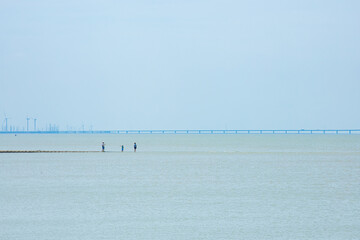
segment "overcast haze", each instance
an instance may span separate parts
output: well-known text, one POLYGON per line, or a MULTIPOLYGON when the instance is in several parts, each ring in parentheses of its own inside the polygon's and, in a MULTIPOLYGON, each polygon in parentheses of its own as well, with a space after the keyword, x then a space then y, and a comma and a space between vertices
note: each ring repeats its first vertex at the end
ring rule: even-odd
POLYGON ((25 126, 27 116, 37 118, 39 128, 50 123, 57 123, 63 131, 70 126, 76 129, 81 127, 97 129, 247 129, 360 128, 360 93, 360 2, 356 0, 334 1, 329 0, 257 1, 186 1, 83 1, 28 1, 0 0, 0 121, 4 120, 4 112, 9 118, 9 124, 25 126))

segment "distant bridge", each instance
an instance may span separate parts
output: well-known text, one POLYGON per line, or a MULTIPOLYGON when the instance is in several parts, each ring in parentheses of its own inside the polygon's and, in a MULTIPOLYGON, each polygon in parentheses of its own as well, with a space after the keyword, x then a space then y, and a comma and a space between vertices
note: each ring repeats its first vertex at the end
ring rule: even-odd
POLYGON ((0 134, 360 134, 360 129, 303 129, 297 130, 295 129, 276 130, 271 130, 266 130, 108 130, 86 131, 0 131, 0 134))

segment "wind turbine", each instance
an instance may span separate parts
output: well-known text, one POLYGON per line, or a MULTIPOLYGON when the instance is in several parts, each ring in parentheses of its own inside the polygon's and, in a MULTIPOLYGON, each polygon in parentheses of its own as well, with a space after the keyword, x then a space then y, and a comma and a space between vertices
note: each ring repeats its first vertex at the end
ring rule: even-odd
POLYGON ((29 131, 29 122, 30 118, 28 117, 26 118, 27 122, 27 131, 29 131))
POLYGON ((34 131, 36 131, 36 120, 38 119, 34 118, 33 121, 34 119, 34 131))
POLYGON ((4 118, 5 118, 2 124, 3 127, 5 121, 5 130, 7 133, 8 129, 8 119, 9 119, 6 115, 4 112, 4 118))
POLYGON ((3 132, 5 130, 4 125, 4 123, 8 122, 7 121, 6 117, 3 121, 1 127, 3 132))

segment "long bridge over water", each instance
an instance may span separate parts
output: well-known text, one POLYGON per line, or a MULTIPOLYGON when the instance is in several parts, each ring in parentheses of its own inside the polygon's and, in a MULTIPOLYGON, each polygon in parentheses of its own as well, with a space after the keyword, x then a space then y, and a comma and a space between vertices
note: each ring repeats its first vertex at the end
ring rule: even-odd
POLYGON ((291 129, 273 130, 266 129, 262 130, 107 130, 85 131, 0 131, 0 134, 360 134, 360 129, 298 129, 291 129))

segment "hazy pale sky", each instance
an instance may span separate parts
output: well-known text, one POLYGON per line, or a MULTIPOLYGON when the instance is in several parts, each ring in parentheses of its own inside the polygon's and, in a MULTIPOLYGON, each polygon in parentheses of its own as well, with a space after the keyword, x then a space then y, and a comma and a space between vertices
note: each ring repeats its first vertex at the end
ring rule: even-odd
POLYGON ((356 0, 244 0, 190 0, 156 0, 152 1, 138 0, 127 1, 93 0, 0 0, 0 121, 4 120, 4 112, 9 118, 9 124, 26 126, 26 117, 37 117, 39 128, 51 123, 57 123, 64 131, 68 126, 98 129, 275 129, 326 128, 360 128, 360 1, 356 0))

